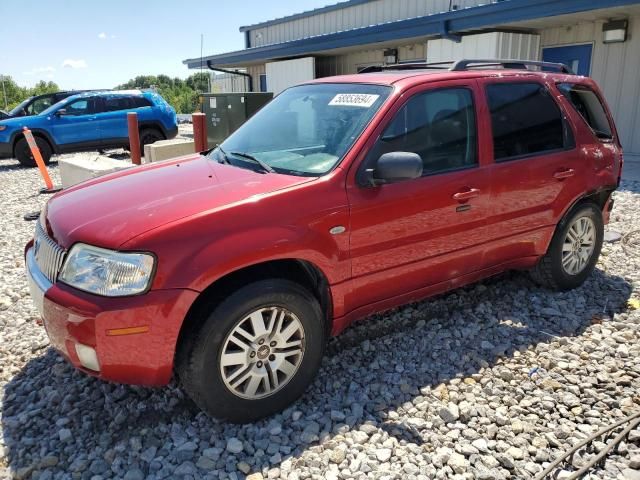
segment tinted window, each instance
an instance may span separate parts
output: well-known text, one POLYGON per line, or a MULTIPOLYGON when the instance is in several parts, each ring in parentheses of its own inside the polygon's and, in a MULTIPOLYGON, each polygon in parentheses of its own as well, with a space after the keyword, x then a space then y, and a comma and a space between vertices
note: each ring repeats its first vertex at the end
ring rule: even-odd
POLYGON ((135 96, 137 97, 131 97, 132 105, 133 103, 133 108, 139 108, 152 106, 152 104, 149 100, 145 98, 140 96, 135 96))
POLYGON ((113 96, 108 97, 103 97, 104 105, 103 110, 106 112, 110 112, 114 111, 125 110, 135 108, 129 98, 120 96, 117 97, 113 96))
POLYGON ((54 104, 53 97, 49 96, 47 97, 39 98, 29 105, 26 110, 27 110, 28 115, 36 115, 42 112, 54 104))
POLYGON ((516 157, 526 156, 564 148, 564 127, 560 109, 552 98, 545 87, 536 83, 503 83, 486 86, 493 130, 494 154, 496 161, 503 161, 516 157))
POLYGON ((64 107, 67 115, 83 115, 95 113, 95 98, 82 98, 84 99, 79 99, 68 104, 64 107))
POLYGON ((573 105, 598 137, 608 139, 612 139, 612 130, 603 105, 597 95, 592 90, 585 86, 573 84, 558 84, 560 90, 573 105))
POLYGON ((455 88, 431 91, 413 96, 398 113, 381 137, 380 148, 376 150, 375 155, 396 151, 401 151, 417 153, 423 160, 423 174, 428 175, 477 165, 476 144, 476 124, 471 90, 463 88, 455 88))

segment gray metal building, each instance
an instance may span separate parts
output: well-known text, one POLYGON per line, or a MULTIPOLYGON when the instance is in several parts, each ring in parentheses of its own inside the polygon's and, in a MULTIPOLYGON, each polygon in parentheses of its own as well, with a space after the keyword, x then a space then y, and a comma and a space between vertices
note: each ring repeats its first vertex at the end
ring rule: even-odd
MULTIPOLYGON (((348 0, 337 4, 240 28, 245 37, 246 49, 202 58, 205 67, 239 70, 248 74, 239 81, 224 77, 224 83, 213 83, 216 90, 246 90, 279 92, 291 85, 319 77, 353 73, 367 66, 416 60, 439 61, 466 58, 516 58, 534 60, 563 61, 581 75, 589 75, 599 82, 614 113, 627 155, 640 155, 640 135, 635 134, 640 125, 640 0, 348 0)), ((201 58, 184 60, 190 68, 201 68, 201 58)))

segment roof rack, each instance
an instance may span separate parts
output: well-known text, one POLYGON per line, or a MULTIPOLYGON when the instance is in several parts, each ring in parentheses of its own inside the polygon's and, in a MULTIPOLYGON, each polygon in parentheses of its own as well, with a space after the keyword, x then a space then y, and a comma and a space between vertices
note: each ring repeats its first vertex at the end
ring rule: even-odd
POLYGON ((574 73, 567 65, 560 63, 535 61, 511 59, 464 59, 458 61, 428 62, 417 62, 365 67, 358 73, 371 73, 392 70, 411 70, 430 69, 456 71, 466 71, 471 69, 480 68, 502 67, 504 69, 528 70, 528 66, 553 69, 559 72, 573 75, 574 73))
POLYGON ((450 69, 452 71, 465 71, 471 68, 482 68, 500 66, 506 69, 527 69, 527 66, 534 66, 542 68, 548 68, 556 70, 562 73, 571 74, 575 73, 566 65, 562 63, 509 59, 465 59, 454 62, 450 69))

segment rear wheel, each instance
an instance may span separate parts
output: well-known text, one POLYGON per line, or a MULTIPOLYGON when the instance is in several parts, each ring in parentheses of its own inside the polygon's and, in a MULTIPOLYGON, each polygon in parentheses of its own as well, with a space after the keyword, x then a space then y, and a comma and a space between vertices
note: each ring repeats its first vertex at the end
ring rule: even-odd
POLYGON ((548 250, 546 254, 531 272, 534 280, 545 287, 556 290, 568 290, 580 286, 592 272, 597 262, 602 246, 604 231, 604 226, 601 212, 595 203, 582 203, 569 212, 558 226, 548 250))
POLYGON ((188 334, 183 338, 177 363, 178 374, 186 391, 199 406, 212 416, 238 423, 250 422, 282 410, 298 398, 310 384, 319 368, 326 340, 322 313, 319 303, 312 294, 296 283, 280 279, 268 279, 251 284, 237 290, 209 312, 201 328, 188 334))
POLYGON ((141 156, 144 156, 144 146, 147 145, 152 144, 160 140, 164 140, 163 134, 158 130, 154 128, 146 128, 140 131, 140 140, 141 156))
MULTIPOLYGON (((23 166, 30 167, 34 167, 37 165, 26 139, 23 136, 16 144, 14 151, 14 155, 23 166)), ((51 147, 47 141, 40 137, 34 137, 44 162, 47 166, 49 164, 52 153, 51 147)))

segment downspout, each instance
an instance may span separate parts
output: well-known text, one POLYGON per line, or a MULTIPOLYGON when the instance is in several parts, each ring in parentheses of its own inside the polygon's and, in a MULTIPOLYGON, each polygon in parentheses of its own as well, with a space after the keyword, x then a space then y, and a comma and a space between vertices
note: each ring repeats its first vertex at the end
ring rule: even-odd
POLYGON ((211 66, 211 61, 207 60, 206 64, 208 68, 213 71, 230 74, 235 75, 243 76, 248 78, 248 83, 249 91, 253 93, 253 79, 251 75, 247 73, 219 68, 211 66))
POLYGON ((457 43, 460 43, 462 37, 459 35, 451 33, 449 29, 449 20, 445 20, 441 22, 440 27, 440 35, 442 38, 450 40, 457 43))

